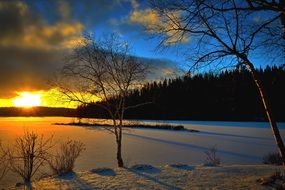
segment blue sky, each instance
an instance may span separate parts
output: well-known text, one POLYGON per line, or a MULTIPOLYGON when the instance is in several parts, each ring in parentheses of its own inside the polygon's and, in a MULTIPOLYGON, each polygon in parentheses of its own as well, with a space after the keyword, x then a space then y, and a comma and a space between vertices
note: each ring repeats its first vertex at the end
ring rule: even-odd
POLYGON ((133 12, 147 9, 149 5, 148 1, 130 0, 106 0, 102 1, 96 0, 85 0, 81 1, 71 0, 64 0, 60 1, 52 0, 47 1, 45 0, 36 0, 38 1, 28 0, 27 3, 31 8, 33 10, 39 14, 51 25, 62 19, 62 14, 58 8, 62 2, 70 11, 69 15, 66 15, 67 22, 81 22, 84 26, 84 32, 93 32, 97 38, 107 34, 115 33, 119 34, 122 38, 130 43, 135 54, 142 57, 162 59, 169 59, 172 61, 182 63, 185 59, 177 54, 176 48, 172 48, 164 49, 164 51, 157 51, 156 49, 160 41, 152 35, 144 31, 143 26, 138 23, 131 22, 130 18, 133 12))
MULTIPOLYGON (((2 0, 0 3, 0 24, 1 28, 0 39, 0 56, 1 60, 0 81, 6 81, 0 83, 0 98, 10 97, 14 96, 16 91, 23 89, 38 90, 45 90, 49 88, 46 81, 63 65, 63 57, 66 53, 74 44, 80 38, 83 33, 92 33, 98 38, 110 34, 115 33, 128 42, 132 47, 133 52, 136 56, 151 59, 154 65, 161 71, 156 74, 161 78, 166 77, 165 73, 180 73, 181 69, 186 71, 189 67, 190 63, 185 61, 186 57, 182 54, 192 45, 191 41, 164 49, 156 50, 160 40, 150 33, 145 31, 143 26, 154 23, 158 21, 156 15, 151 12, 147 0, 55 0, 2 0)), ((266 65, 272 61, 261 53, 254 55, 253 59, 257 67, 266 65)), ((277 62, 285 63, 285 61, 278 59, 277 62)))
POLYGON ((124 40, 128 41, 132 48, 132 53, 139 57, 158 60, 154 61, 161 70, 158 74, 163 74, 164 70, 172 70, 174 73, 184 60, 180 57, 176 56, 175 52, 171 49, 163 51, 154 51, 159 41, 150 37, 149 33, 144 32, 143 26, 130 20, 131 15, 136 11, 144 10, 147 4, 146 1, 126 0, 107 0, 103 1, 95 0, 85 0, 81 1, 75 0, 2 0, 0 3, 0 23, 1 27, 0 40, 0 56, 1 60, 0 81, 7 81, 0 84, 1 89, 0 98, 13 97, 16 91, 21 91, 22 89, 35 90, 46 90, 50 87, 46 84, 50 77, 63 65, 63 58, 66 53, 84 33, 93 33, 97 38, 114 33, 118 35, 124 40))

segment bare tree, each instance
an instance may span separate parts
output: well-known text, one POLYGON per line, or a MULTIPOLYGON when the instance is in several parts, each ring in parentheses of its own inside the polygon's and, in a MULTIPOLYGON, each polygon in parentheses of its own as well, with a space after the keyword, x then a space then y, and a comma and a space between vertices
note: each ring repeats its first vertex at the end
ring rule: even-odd
POLYGON ((56 85, 63 96, 62 99, 72 102, 76 102, 87 105, 96 102, 96 105, 99 106, 106 111, 112 120, 113 126, 109 131, 110 131, 114 134, 117 147, 117 160, 119 168, 124 166, 122 155, 122 129, 125 110, 140 106, 138 105, 126 105, 125 100, 131 89, 138 88, 144 79, 146 74, 147 69, 146 65, 130 54, 130 50, 129 46, 126 42, 121 40, 115 35, 111 35, 104 39, 100 40, 96 40, 91 36, 85 36, 84 40, 79 43, 77 47, 73 50, 61 72, 61 76, 56 85))
POLYGON ((246 11, 241 7, 245 6, 257 9, 261 6, 265 7, 270 5, 274 6, 278 1, 258 1, 220 0, 191 0, 187 1, 181 0, 174 1, 168 0, 163 1, 153 0, 151 2, 153 12, 159 19, 159 21, 146 27, 148 31, 160 36, 161 41, 160 46, 166 46, 179 43, 183 43, 191 41, 189 44, 188 54, 194 66, 209 66, 213 65, 220 68, 231 66, 236 67, 245 66, 251 74, 259 93, 259 95, 281 156, 285 165, 285 150, 284 145, 270 107, 267 96, 255 69, 253 61, 253 57, 257 55, 261 56, 266 50, 268 58, 272 54, 276 60, 284 58, 284 40, 282 40, 282 25, 279 24, 280 17, 284 12, 284 6, 282 6, 283 1, 279 1, 278 8, 282 8, 281 12, 259 12, 258 16, 255 11, 246 11), (267 35, 273 33, 275 35, 267 35))
POLYGON ((45 139, 41 136, 32 132, 26 132, 23 136, 16 139, 15 143, 12 147, 4 148, 2 145, 1 149, 5 152, 7 159, 7 166, 9 170, 21 176, 23 180, 25 185, 28 189, 32 189, 31 182, 32 178, 40 168, 45 164, 47 159, 49 156, 49 151, 53 146, 52 141, 52 137, 45 139))
MULTIPOLYGON (((211 1, 206 0, 208 1, 203 0, 205 1, 200 1, 200 3, 209 8, 216 11, 224 12, 238 10, 238 11, 255 12, 265 12, 263 11, 274 13, 278 15, 279 15, 279 19, 281 23, 283 30, 283 39, 285 39, 285 0, 278 0, 280 1, 272 0, 241 0, 236 3, 236 5, 232 6, 220 7, 222 6, 216 6, 216 1, 211 0, 211 1)), ((223 0, 223 3, 226 3, 232 1, 230 0, 223 0)), ((267 16, 269 16, 268 13, 267 16)))
POLYGON ((63 142, 60 144, 59 150, 56 154, 49 162, 49 164, 53 172, 58 175, 62 175, 73 171, 74 165, 76 160, 80 155, 83 150, 85 150, 84 145, 81 141, 72 140, 68 140, 63 142))

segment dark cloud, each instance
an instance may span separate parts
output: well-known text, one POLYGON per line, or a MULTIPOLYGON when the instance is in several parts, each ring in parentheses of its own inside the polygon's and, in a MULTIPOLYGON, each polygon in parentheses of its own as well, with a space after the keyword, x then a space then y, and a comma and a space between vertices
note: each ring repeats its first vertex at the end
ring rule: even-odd
POLYGON ((177 68, 178 63, 167 59, 159 59, 141 58, 142 57, 138 58, 143 62, 149 65, 150 71, 147 77, 149 81, 150 80, 162 80, 166 78, 174 78, 182 75, 185 74, 185 71, 178 67, 177 68))
POLYGON ((28 9, 27 5, 21 2, 17 1, 1 1, 0 4, 0 27, 1 25, 0 39, 12 37, 15 38, 21 36, 24 31, 25 26, 31 24, 31 21, 36 23, 37 17, 32 17, 32 15, 28 12, 27 8, 28 9))
POLYGON ((83 29, 83 25, 78 22, 59 22, 52 24, 47 23, 45 19, 38 14, 37 14, 23 1, 15 1, 0 1, 0 27, 1 25, 0 40, 0 98, 5 98, 15 96, 15 91, 24 89, 33 90, 41 90, 47 88, 47 81, 60 66, 62 62, 62 57, 68 49, 69 47, 73 45, 74 40, 78 40, 83 29))
MULTIPOLYGON (((64 1, 52 0, 39 0, 35 1, 31 0, 19 1, 21 0, 2 0, 0 3, 0 27, 1 25, 0 39, 0 99, 14 97, 16 91, 27 90, 46 90, 49 88, 47 81, 52 79, 54 73, 62 67, 64 55, 74 46, 76 41, 81 39, 81 34, 88 25, 97 25, 101 23, 107 23, 115 16, 126 9, 121 9, 126 5, 133 7, 137 6, 136 0, 119 0, 107 1, 87 0, 83 1, 73 0, 64 1)), ((149 76, 150 79, 155 80, 166 77, 170 77, 180 73, 181 71, 175 67, 176 63, 166 60, 158 60, 143 58, 139 58, 148 63, 153 69, 149 76)))
POLYGON ((15 96, 15 91, 28 90, 44 90, 49 88, 47 81, 52 79, 54 72, 61 68, 63 62, 62 55, 66 52, 62 51, 49 50, 47 51, 30 49, 12 48, 0 48, 0 55, 1 59, 0 66, 0 87, 1 89, 0 94, 0 98, 9 98, 15 96))
MULTIPOLYGON (((69 53, 65 50, 45 50, 47 51, 31 49, 11 48, 0 48, 0 55, 1 59, 0 66, 1 66, 0 73, 0 87, 1 89, 0 94, 0 98, 7 98, 14 97, 16 91, 31 90, 46 90, 50 88, 48 81, 53 79, 55 72, 59 71, 62 67, 64 63, 63 57, 69 53)), ((158 80, 166 78, 175 77, 183 74, 183 71, 176 67, 177 63, 169 60, 141 58, 139 58, 142 62, 146 63, 150 66, 151 70, 148 76, 148 80, 158 80)))

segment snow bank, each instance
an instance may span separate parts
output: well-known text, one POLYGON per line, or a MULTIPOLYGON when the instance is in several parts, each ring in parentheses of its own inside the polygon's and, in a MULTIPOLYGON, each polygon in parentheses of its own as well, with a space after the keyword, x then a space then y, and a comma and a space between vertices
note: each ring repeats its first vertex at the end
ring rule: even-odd
POLYGON ((173 165, 160 166, 142 165, 138 165, 128 168, 117 168, 113 169, 107 168, 101 168, 70 174, 66 176, 56 177, 49 177, 33 183, 33 187, 38 190, 52 190, 87 189, 210 189, 266 189, 266 187, 259 184, 256 180, 262 177, 270 175, 276 171, 284 169, 282 167, 265 165, 226 165, 218 167, 191 166, 182 164, 175 164, 173 165))

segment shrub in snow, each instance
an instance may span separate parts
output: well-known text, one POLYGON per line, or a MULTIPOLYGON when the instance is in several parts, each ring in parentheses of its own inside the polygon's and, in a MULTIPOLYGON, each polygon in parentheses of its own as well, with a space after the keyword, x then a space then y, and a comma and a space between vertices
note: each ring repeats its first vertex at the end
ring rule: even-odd
POLYGON ((74 165, 76 160, 80 155, 83 150, 85 150, 84 144, 80 141, 70 140, 64 141, 66 142, 61 143, 59 151, 56 154, 52 160, 50 160, 50 167, 54 173, 54 174, 61 175, 68 173, 73 171, 74 165))
POLYGON ((216 166, 220 165, 221 161, 219 157, 217 155, 217 148, 214 146, 208 149, 210 150, 206 151, 205 150, 206 157, 204 165, 207 166, 216 166))
POLYGON ((0 143, 0 182, 5 175, 8 169, 7 162, 7 154, 3 148, 2 149, 1 140, 0 143))
POLYGON ((39 135, 33 132, 26 131, 23 136, 17 137, 13 146, 4 147, 1 145, 0 147, 2 154, 1 164, 5 164, 0 177, 3 177, 8 168, 12 172, 19 176, 23 179, 23 183, 27 189, 31 189, 31 181, 33 177, 44 165, 50 154, 49 152, 53 146, 53 142, 52 141, 53 137, 52 136, 48 138, 44 138, 43 135, 39 135))
POLYGON ((264 156, 263 159, 263 163, 266 164, 278 165, 282 165, 282 159, 279 153, 277 152, 272 152, 274 153, 269 153, 264 156))

